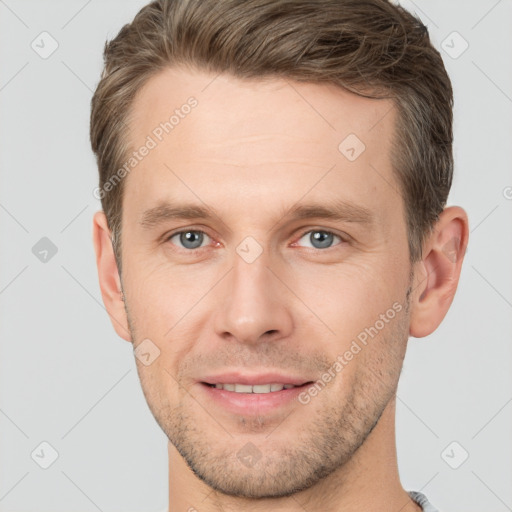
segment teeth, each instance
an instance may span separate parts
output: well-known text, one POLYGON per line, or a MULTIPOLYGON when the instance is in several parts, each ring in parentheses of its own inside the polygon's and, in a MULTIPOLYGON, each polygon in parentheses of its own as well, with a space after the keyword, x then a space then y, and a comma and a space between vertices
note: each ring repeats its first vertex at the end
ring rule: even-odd
POLYGON ((252 387, 251 385, 235 384, 235 388, 234 391, 238 393, 251 393, 252 391, 252 387))
MULTIPOLYGON (((252 386, 252 389, 250 392, 259 393, 268 393, 271 391, 275 391, 273 390, 272 390, 271 385, 267 384, 268 385, 258 385, 252 386)), ((250 387, 251 389, 251 386, 249 386, 250 387)))
POLYGON ((284 389, 289 389, 297 386, 289 384, 284 384, 286 385, 276 383, 272 384, 258 385, 232 384, 224 384, 216 383, 215 388, 219 389, 223 389, 229 391, 233 391, 239 393, 266 393, 280 391, 284 389))

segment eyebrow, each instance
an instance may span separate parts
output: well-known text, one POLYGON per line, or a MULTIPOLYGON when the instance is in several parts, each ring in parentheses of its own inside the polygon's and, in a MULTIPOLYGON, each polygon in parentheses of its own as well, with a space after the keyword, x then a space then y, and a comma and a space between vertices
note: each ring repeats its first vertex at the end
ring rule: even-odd
MULTIPOLYGON (((376 217, 374 213, 367 208, 348 201, 339 201, 320 203, 296 204, 287 212, 280 216, 282 220, 299 220, 313 218, 317 218, 368 225, 374 224, 376 217)), ((188 204, 175 204, 165 203, 144 211, 140 223, 143 228, 151 229, 167 221, 175 219, 184 220, 209 220, 220 219, 213 209, 198 205, 188 204)))

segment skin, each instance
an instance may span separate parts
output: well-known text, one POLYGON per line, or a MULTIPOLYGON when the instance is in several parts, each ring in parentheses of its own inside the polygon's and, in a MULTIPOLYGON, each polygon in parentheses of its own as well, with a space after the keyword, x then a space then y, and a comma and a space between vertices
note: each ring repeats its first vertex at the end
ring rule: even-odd
POLYGON ((403 201, 391 167, 389 152, 396 113, 390 101, 361 98, 330 85, 289 82, 281 79, 249 81, 187 69, 170 68, 152 77, 134 99, 130 138, 133 149, 139 147, 156 126, 193 95, 199 104, 125 177, 122 220, 122 278, 118 273, 105 214, 97 212, 94 218, 94 240, 102 296, 116 332, 136 347, 147 338, 160 349, 160 354, 148 367, 136 359, 140 379, 149 407, 168 438, 170 512, 259 511, 420 511, 401 486, 398 474, 395 441, 395 393, 409 336, 424 337, 435 330, 446 314, 456 290, 468 236, 467 214, 459 207, 446 207, 424 245, 422 260, 410 266, 403 201), (374 325, 396 303, 401 308, 307 405, 294 401, 268 414, 236 415, 210 402, 198 380, 208 374, 231 370, 254 373, 272 370, 318 380, 364 329, 374 325), (367 209, 374 220, 370 223, 312 217, 292 220, 284 215, 299 202, 328 205, 338 199, 367 209), (206 206, 217 215, 210 219, 166 219, 149 227, 142 224, 145 211, 165 203, 206 206), (337 147, 352 132, 367 146, 357 159, 350 162, 337 147), (250 264, 236 252, 237 246, 250 235, 264 251, 250 264), (236 454, 251 442, 261 458, 250 467, 241 463, 236 454), (179 229, 205 232, 201 248, 195 249, 176 233, 179 229), (326 230, 336 234, 320 247, 309 235, 326 230))

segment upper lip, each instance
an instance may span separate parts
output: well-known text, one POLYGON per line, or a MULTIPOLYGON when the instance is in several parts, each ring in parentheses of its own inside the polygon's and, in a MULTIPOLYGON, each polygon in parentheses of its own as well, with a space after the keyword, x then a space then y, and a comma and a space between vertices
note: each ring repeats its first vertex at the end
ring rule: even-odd
POLYGON ((251 374, 245 371, 243 372, 232 372, 202 377, 199 382, 210 384, 234 384, 257 385, 272 384, 276 383, 283 384, 287 384, 299 386, 311 381, 312 380, 301 377, 296 377, 278 373, 267 373, 251 374))

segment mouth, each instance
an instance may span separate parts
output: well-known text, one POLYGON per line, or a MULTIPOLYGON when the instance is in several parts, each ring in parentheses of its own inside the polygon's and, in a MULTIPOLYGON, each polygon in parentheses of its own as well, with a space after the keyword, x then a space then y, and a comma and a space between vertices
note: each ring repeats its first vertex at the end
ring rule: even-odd
POLYGON ((256 376, 249 376, 239 373, 208 378, 197 382, 207 397, 207 401, 211 406, 232 414, 249 416, 258 415, 266 415, 283 411, 293 405, 301 393, 315 381, 298 378, 292 378, 276 374, 271 374, 256 376))
POLYGON ((208 387, 238 393, 242 393, 263 394, 279 392, 285 390, 304 387, 310 385, 314 381, 310 381, 297 385, 280 383, 262 384, 253 384, 255 385, 236 383, 217 383, 213 384, 205 382, 201 382, 208 387))

